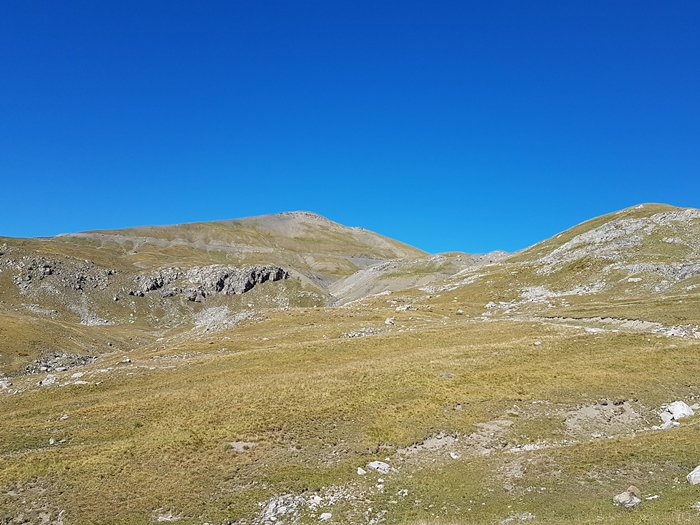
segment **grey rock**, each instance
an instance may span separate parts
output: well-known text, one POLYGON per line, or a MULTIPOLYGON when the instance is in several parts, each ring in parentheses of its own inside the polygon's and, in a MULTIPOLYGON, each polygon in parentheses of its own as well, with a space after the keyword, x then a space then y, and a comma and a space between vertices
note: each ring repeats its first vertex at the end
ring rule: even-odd
POLYGON ((73 368, 86 365, 94 362, 96 357, 84 355, 69 354, 53 352, 43 357, 26 366, 24 372, 28 374, 57 371, 61 370, 64 371, 73 368))
POLYGON ((698 466, 691 472, 687 475, 687 481, 692 485, 700 484, 700 466, 698 466))
POLYGON ((185 270, 173 267, 163 268, 151 274, 137 276, 134 281, 137 289, 129 291, 129 295, 143 297, 147 294, 154 291, 160 291, 162 298, 184 295, 187 300, 194 302, 202 302, 206 297, 216 295, 238 295, 250 291, 254 286, 269 281, 277 281, 289 278, 289 272, 279 267, 271 265, 236 267, 216 265, 201 267, 195 267, 185 270))
POLYGON ((49 386, 55 384, 58 378, 54 375, 50 374, 46 376, 46 378, 38 382, 39 387, 40 386, 49 386))
POLYGON ((381 461, 373 461, 369 463, 368 462, 367 467, 378 472, 382 474, 388 474, 391 469, 390 465, 381 461))
POLYGON ((634 486, 630 486, 626 491, 616 495, 613 499, 614 504, 626 508, 630 508, 639 505, 641 502, 640 496, 640 492, 638 488, 634 486))

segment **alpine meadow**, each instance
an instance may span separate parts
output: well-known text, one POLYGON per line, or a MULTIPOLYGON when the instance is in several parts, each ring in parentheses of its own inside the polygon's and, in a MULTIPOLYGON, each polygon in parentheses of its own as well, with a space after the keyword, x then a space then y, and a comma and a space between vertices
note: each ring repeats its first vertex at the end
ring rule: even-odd
POLYGON ((532 522, 546 524, 678 524, 698 521, 700 472, 689 476, 700 463, 700 374, 700 210, 645 203, 590 220, 518 252, 431 254, 362 228, 348 228, 311 212, 291 212, 225 221, 78 233, 46 238, 0 237, 0 523, 85 524, 273 524, 460 525, 532 522))

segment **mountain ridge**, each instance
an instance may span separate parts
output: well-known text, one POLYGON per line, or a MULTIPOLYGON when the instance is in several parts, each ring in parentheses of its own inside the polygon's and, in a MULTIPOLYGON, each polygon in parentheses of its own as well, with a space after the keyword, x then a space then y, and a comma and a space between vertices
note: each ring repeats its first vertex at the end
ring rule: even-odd
POLYGON ((696 519, 694 487, 679 483, 700 459, 699 420, 691 414, 678 422, 664 411, 674 402, 700 403, 696 364, 700 341, 700 210, 645 203, 586 221, 518 252, 473 255, 457 252, 430 255, 357 228, 347 228, 313 214, 293 213, 159 230, 151 243, 129 230, 115 239, 110 232, 45 239, 0 238, 0 415, 8 424, 0 426, 0 522, 67 524, 163 522, 260 525, 331 522, 373 525, 505 523, 533 519, 552 524, 605 522, 623 525, 644 521, 669 525, 696 519), (612 497, 629 486, 639 487, 640 505, 628 513, 612 506, 612 497))

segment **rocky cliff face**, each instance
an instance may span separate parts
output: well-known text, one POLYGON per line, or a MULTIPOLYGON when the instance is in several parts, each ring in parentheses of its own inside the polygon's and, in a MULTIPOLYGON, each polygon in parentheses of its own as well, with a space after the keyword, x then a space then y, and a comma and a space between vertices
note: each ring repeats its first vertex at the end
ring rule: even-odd
POLYGON ((255 286, 269 281, 274 282, 289 278, 289 272, 280 267, 271 265, 239 267, 215 265, 201 267, 194 267, 187 270, 175 267, 163 268, 151 273, 143 275, 137 275, 134 279, 135 289, 127 292, 131 295, 142 297, 151 292, 159 291, 163 298, 172 297, 182 295, 191 301, 200 302, 208 296, 217 295, 239 295, 252 290, 255 286))

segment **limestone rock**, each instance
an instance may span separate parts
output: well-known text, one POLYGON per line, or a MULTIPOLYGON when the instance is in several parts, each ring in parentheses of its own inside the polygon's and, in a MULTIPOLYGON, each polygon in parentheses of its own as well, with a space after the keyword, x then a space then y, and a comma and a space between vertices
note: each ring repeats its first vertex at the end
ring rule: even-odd
POLYGON ((698 466, 691 472, 687 475, 687 481, 692 485, 700 484, 700 466, 698 466))
POLYGON ((641 503, 640 494, 640 490, 634 486, 630 486, 626 491, 614 496, 613 501, 615 505, 621 506, 625 508, 630 508, 640 504, 641 503))
POLYGON ((673 420, 677 420, 686 417, 693 416, 694 412, 685 402, 681 401, 676 401, 665 407, 664 412, 670 414, 673 420))
POLYGON ((159 290, 163 298, 184 295, 189 301, 200 302, 208 296, 217 295, 237 295, 247 292, 257 285, 269 281, 277 281, 289 278, 289 273, 280 267, 268 265, 237 267, 218 265, 212 265, 201 267, 197 266, 186 270, 174 267, 168 268, 162 268, 155 272, 147 275, 138 275, 134 280, 137 289, 129 291, 129 295, 143 297, 148 293, 159 290))
POLYGON ((382 474, 388 474, 391 469, 390 465, 381 461, 373 461, 367 464, 368 468, 376 471, 382 474))
POLYGON ((49 386, 55 384, 57 380, 57 379, 56 375, 48 374, 45 379, 44 379, 38 382, 39 386, 49 386))

